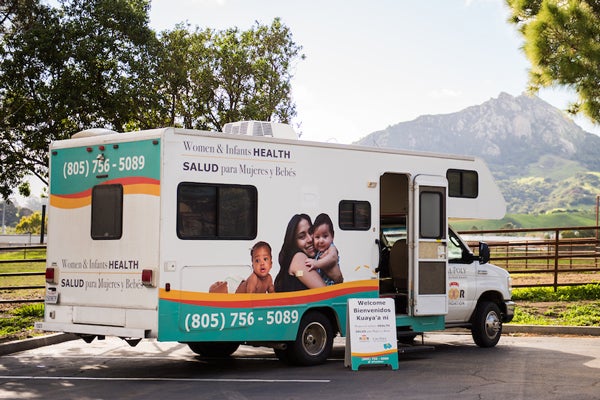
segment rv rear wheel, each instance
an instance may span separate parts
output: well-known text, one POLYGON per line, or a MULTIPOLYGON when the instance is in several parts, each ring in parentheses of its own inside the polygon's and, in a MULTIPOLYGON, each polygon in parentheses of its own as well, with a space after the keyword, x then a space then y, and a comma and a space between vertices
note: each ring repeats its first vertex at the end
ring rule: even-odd
POLYGON ((471 331, 474 342, 480 347, 494 347, 498 342, 501 336, 502 330, 501 312, 497 304, 489 301, 485 301, 478 304, 476 308, 472 323, 471 331))
POLYGON ((202 356, 209 357, 227 357, 234 353, 238 348, 240 344, 233 342, 191 342, 187 343, 190 349, 195 353, 202 356))
POLYGON ((323 313, 316 311, 308 311, 302 318, 296 340, 289 345, 288 350, 288 354, 292 363, 305 366, 321 364, 326 361, 330 354, 333 346, 333 328, 330 320, 323 313))

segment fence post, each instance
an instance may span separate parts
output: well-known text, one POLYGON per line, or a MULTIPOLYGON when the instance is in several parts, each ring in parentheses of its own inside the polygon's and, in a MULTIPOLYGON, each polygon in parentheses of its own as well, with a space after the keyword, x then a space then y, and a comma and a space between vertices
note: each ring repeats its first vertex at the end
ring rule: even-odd
MULTIPOLYGON (((596 237, 595 245, 594 250, 594 267, 597 268, 599 268, 598 267, 599 243, 598 237, 596 237)), ((597 229, 598 231, 598 226, 597 229)))
POLYGON ((554 263, 554 280, 553 284, 554 292, 557 292, 558 283, 558 279, 559 257, 559 229, 558 227, 555 231, 555 242, 554 263))
POLYGON ((46 209, 46 204, 42 205, 41 225, 40 242, 41 245, 43 245, 44 241, 45 221, 46 209))

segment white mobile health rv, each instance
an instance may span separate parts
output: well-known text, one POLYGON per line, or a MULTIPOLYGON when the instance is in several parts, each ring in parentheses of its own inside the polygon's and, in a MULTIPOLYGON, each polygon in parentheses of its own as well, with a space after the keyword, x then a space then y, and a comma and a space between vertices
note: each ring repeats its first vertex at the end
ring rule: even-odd
POLYGON ((478 346, 494 346, 500 338, 503 323, 513 318, 509 273, 488 263, 490 250, 482 243, 477 257, 448 226, 448 218, 501 218, 505 211, 505 202, 486 165, 478 158, 300 141, 279 127, 246 135, 230 126, 227 133, 168 128, 126 133, 93 130, 77 133, 72 139, 53 142, 50 148, 50 192, 47 255, 45 317, 37 329, 75 333, 87 341, 111 335, 121 337, 133 343, 145 338, 187 343, 194 352, 209 356, 230 354, 241 344, 272 346, 279 358, 299 364, 316 364, 324 361, 330 352, 335 334, 346 335, 347 301, 351 298, 394 298, 398 337, 454 326, 469 327, 478 346), (314 271, 290 271, 290 255, 311 259, 312 232, 300 238, 299 220, 313 219, 323 213, 333 221, 332 234, 343 282, 313 285, 308 279, 314 271), (241 289, 253 274, 250 250, 257 242, 267 242, 272 250, 272 267, 267 272, 276 289, 257 293, 241 289))

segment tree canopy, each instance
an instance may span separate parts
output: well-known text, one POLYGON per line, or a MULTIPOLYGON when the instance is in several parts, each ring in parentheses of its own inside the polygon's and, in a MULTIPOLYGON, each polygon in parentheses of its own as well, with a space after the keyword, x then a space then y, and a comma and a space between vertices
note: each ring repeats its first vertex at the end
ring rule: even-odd
POLYGON ((168 125, 181 125, 186 128, 209 129, 220 131, 225 123, 242 120, 257 120, 290 123, 296 112, 291 96, 291 82, 293 64, 296 59, 302 59, 301 47, 293 42, 290 30, 277 17, 269 26, 256 23, 247 32, 234 28, 216 32, 210 29, 197 29, 193 31, 181 24, 174 29, 160 33, 161 48, 157 86, 157 90, 161 93, 168 109, 168 125))
POLYGON ((30 214, 22 217, 16 226, 14 230, 18 233, 25 233, 40 234, 42 225, 42 217, 41 212, 37 211, 30 214))
POLYGON ((144 87, 137 82, 148 76, 147 58, 152 60, 151 51, 156 36, 148 27, 148 2, 144 0, 100 0, 96 1, 76 0, 62 2, 60 8, 53 8, 37 0, 9 0, 3 12, 5 22, 0 43, 0 129, 1 193, 6 199, 15 187, 22 183, 26 175, 33 174, 47 184, 47 151, 50 140, 65 139, 78 130, 98 126, 120 129, 128 123, 140 120, 138 111, 145 104, 144 87))
POLYGON ((6 199, 17 186, 22 185, 26 176, 34 175, 47 184, 47 151, 50 141, 68 138, 77 131, 94 127, 125 131, 170 126, 220 130, 225 123, 245 119, 271 120, 290 123, 296 114, 290 83, 295 60, 302 59, 301 47, 294 42, 290 30, 277 18, 269 26, 256 23, 246 32, 233 27, 223 31, 195 28, 181 24, 168 31, 156 33, 149 26, 150 0, 60 0, 57 7, 48 6, 44 0, 4 0, 0 5, 0 194, 6 199))
POLYGON ((582 113, 595 123, 600 123, 600 2, 593 0, 506 0, 512 12, 510 21, 516 24, 525 41, 523 49, 531 64, 530 75, 530 90, 534 92, 543 87, 559 85, 571 88, 577 93, 579 99, 568 108, 571 113, 582 113))

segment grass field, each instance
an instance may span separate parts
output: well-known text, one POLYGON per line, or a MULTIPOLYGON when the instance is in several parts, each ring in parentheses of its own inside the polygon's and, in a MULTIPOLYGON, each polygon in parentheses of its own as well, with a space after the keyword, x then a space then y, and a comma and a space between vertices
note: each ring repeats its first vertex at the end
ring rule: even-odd
MULTIPOLYGON (((36 334, 33 329, 34 322, 42 320, 44 307, 43 303, 11 303, 7 304, 0 304, 0 342, 30 337, 36 334)), ((0 267, 0 273, 14 273, 33 272, 42 274, 38 276, 0 276, 0 287, 5 288, 24 286, 44 286, 44 280, 45 262, 1 262, 0 267)), ((24 250, 4 251, 0 252, 0 261, 43 259, 47 256, 45 249, 28 249, 24 250)), ((44 295, 44 289, 29 289, 25 290, 3 289, 0 292, 0 300, 35 299, 42 299, 44 295)))
POLYGON ((565 212, 559 210, 555 210, 542 214, 508 214, 503 218, 499 220, 459 220, 457 219, 450 221, 450 225, 457 231, 467 231, 471 230, 475 227, 479 230, 494 230, 501 229, 510 223, 517 228, 564 227, 596 226, 596 217, 595 212, 589 211, 565 212))
MULTIPOLYGON (((45 262, 28 262, 24 263, 10 262, 3 262, 6 261, 20 260, 45 259, 46 255, 45 249, 27 249, 29 250, 7 251, 0 252, 0 261, 3 261, 0 265, 0 273, 17 273, 32 272, 39 273, 42 275, 30 276, 0 276, 0 287, 38 286, 43 286, 45 282, 43 274, 45 270, 45 262)), ((24 299, 43 298, 44 293, 44 289, 37 289, 30 291, 5 289, 0 291, 0 299, 5 300, 24 299)))

